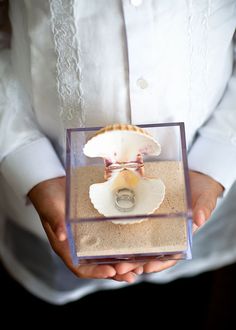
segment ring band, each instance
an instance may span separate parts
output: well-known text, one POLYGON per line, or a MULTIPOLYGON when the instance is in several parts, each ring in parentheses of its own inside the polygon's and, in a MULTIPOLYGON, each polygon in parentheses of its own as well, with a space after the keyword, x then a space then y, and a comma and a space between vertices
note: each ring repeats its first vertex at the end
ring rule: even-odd
POLYGON ((134 208, 135 204, 135 196, 134 191, 127 188, 122 188, 117 191, 115 195, 115 205, 118 210, 122 212, 128 212, 132 210, 134 208))

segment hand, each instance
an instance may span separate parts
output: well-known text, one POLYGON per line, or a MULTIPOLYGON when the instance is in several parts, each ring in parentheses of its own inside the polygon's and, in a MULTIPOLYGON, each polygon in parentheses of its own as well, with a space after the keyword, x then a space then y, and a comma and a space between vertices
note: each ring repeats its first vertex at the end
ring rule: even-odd
MULTIPOLYGON (((192 200, 193 218, 193 232, 194 232, 207 221, 210 217, 216 205, 217 199, 222 193, 224 189, 222 185, 221 185, 213 179, 206 175, 193 171, 189 171, 192 200)), ((159 272, 163 270, 171 267, 178 262, 175 260, 170 260, 166 261, 151 261, 147 263, 143 266, 144 272, 148 273, 155 272, 159 272)))
POLYGON ((215 208, 218 197, 223 193, 224 189, 222 185, 210 177, 201 173, 193 171, 189 171, 191 190, 192 199, 193 219, 195 227, 199 227, 203 225, 210 217, 212 213, 215 208))
POLYGON ((136 275, 141 273, 143 269, 142 264, 136 263, 120 263, 115 266, 107 265, 81 265, 76 267, 72 264, 65 223, 65 177, 52 179, 42 182, 37 185, 29 192, 28 196, 33 204, 40 217, 43 226, 53 250, 57 253, 72 272, 80 278, 98 278, 96 279, 112 278, 115 280, 130 282, 128 283, 134 282, 136 275))
MULTIPOLYGON (((111 278, 118 281, 126 281, 130 283, 135 281, 136 274, 158 272, 171 267, 178 262, 175 260, 162 261, 158 260, 145 263, 128 263, 122 262, 113 266, 109 265, 89 265, 74 267, 71 261, 70 253, 66 234, 64 209, 65 191, 65 178, 57 178, 51 180, 45 181, 37 185, 30 191, 29 196, 40 216, 42 223, 53 249, 63 260, 68 267, 78 276, 82 278, 111 278)), ((195 229, 202 225, 210 216, 215 207, 217 199, 223 191, 223 187, 218 183, 206 175, 196 172, 190 171, 190 181, 192 196, 193 218, 195 225, 195 229)))

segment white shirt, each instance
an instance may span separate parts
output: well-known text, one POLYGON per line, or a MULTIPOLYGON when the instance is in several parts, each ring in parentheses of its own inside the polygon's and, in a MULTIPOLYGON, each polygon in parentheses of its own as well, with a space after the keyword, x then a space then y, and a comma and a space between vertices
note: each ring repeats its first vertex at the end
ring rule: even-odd
MULTIPOLYGON (((165 281, 181 276, 186 276, 217 267, 236 260, 236 246, 232 238, 232 230, 236 230, 234 203, 229 204, 235 191, 234 183, 236 175, 236 74, 233 70, 234 58, 233 36, 236 26, 236 2, 232 0, 203 0, 199 1, 143 0, 80 0, 76 1, 36 0, 12 0, 11 5, 13 35, 11 55, 6 51, 1 53, 0 72, 0 145, 2 210, 3 220, 10 217, 18 224, 39 237, 46 239, 37 215, 32 206, 25 203, 27 194, 33 186, 44 180, 64 175, 64 140, 66 127, 87 126, 102 126, 116 122, 140 124, 180 121, 185 122, 189 155, 189 168, 211 176, 225 187, 225 196, 214 216, 194 238, 194 258, 158 275, 153 275, 146 278, 155 281, 165 281), (227 225, 214 219, 226 217, 222 211, 227 212, 227 225)), ((2 242, 2 258, 12 273, 14 268, 21 269, 17 278, 34 293, 46 299, 61 302, 79 297, 85 292, 95 289, 99 284, 70 293, 57 294, 53 300, 39 289, 44 283, 35 278, 34 286, 25 283, 27 275, 2 242), (6 254, 12 262, 7 262, 6 254)))

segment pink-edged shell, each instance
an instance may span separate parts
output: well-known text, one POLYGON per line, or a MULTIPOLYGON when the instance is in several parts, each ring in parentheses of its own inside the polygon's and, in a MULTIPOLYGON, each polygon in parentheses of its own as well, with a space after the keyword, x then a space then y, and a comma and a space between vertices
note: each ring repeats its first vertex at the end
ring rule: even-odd
POLYGON ((113 163, 126 162, 131 161, 135 161, 138 155, 159 155, 161 151, 161 147, 159 143, 150 135, 145 131, 137 126, 129 125, 111 125, 102 129, 88 141, 84 147, 83 151, 86 156, 91 157, 101 157, 113 163))

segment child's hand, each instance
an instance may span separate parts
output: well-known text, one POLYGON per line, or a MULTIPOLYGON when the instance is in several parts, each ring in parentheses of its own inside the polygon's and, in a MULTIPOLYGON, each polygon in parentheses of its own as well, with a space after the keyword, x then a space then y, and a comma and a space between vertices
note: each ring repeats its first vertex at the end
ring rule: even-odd
MULTIPOLYGON (((118 281, 125 281, 131 283, 135 281, 135 276, 144 273, 158 272, 171 267, 176 264, 177 260, 162 261, 158 260, 145 263, 131 263, 123 262, 113 265, 84 265, 76 267, 72 264, 65 225, 65 177, 44 181, 36 186, 29 192, 29 196, 39 215, 46 233, 53 249, 62 259, 69 268, 80 278, 96 278, 98 279, 111 278, 118 281)), ((190 180, 192 196, 193 217, 195 229, 204 224, 209 218, 215 207, 217 199, 223 192, 223 187, 213 179, 201 173, 190 171, 190 180)))
POLYGON ((201 173, 190 171, 189 173, 190 177, 190 181, 192 198, 193 220, 196 226, 199 227, 205 223, 210 217, 212 213, 215 208, 218 197, 223 193, 224 189, 221 184, 216 181, 210 177, 201 173))
POLYGON ((75 267, 72 263, 67 237, 67 233, 65 223, 65 177, 61 177, 45 181, 38 184, 30 191, 28 195, 39 215, 48 238, 53 250, 57 253, 72 272, 80 278, 93 278, 100 279, 111 278, 118 280, 129 282, 129 283, 134 282, 136 275, 142 273, 142 264, 136 263, 129 264, 125 263, 120 263, 115 266, 109 265, 83 265, 75 267), (117 273, 116 268, 123 273, 116 278, 117 273))
MULTIPOLYGON (((191 191, 192 197, 193 219, 193 232, 194 232, 207 221, 210 217, 216 205, 217 199, 222 193, 224 189, 220 184, 208 176, 201 173, 191 171, 189 172, 190 178, 191 191)), ((149 273, 155 272, 159 272, 163 270, 171 267, 178 262, 175 260, 161 261, 151 261, 147 263, 143 266, 144 272, 149 273)))

